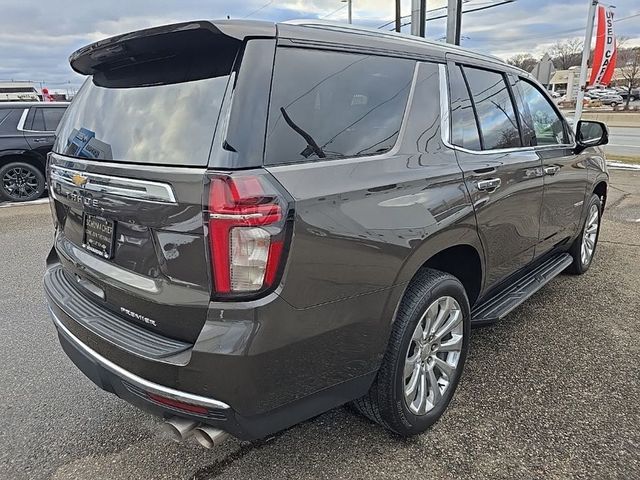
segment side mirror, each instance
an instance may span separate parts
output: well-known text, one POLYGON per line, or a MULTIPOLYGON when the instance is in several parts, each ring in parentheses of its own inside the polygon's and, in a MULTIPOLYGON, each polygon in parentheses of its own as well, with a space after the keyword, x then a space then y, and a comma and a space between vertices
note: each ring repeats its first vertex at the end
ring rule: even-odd
POLYGON ((580 120, 577 125, 576 133, 577 145, 577 153, 589 147, 604 145, 608 144, 608 129, 604 123, 596 121, 592 121, 580 120))

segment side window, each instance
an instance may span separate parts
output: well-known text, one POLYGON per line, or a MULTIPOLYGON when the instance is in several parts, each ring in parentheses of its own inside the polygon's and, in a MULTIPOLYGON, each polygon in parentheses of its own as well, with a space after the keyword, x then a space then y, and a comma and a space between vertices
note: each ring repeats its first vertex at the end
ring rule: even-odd
POLYGON ((65 108, 55 107, 50 108, 46 108, 40 109, 43 111, 45 130, 48 131, 55 131, 65 111, 65 108))
POLYGON ((277 50, 269 114, 266 144, 266 163, 272 165, 381 154, 389 150, 395 145, 400 129, 414 73, 415 61, 369 55, 290 48, 281 48, 277 50))
POLYGON ((509 91, 504 79, 504 74, 470 67, 464 67, 464 71, 475 106, 482 138, 483 148, 485 150, 522 147, 518 123, 509 91))
POLYGON ((528 108, 532 121, 536 139, 538 145, 549 145, 564 144, 568 143, 567 135, 562 121, 558 114, 547 98, 530 82, 524 79, 520 79, 519 84, 524 103, 528 108))
POLYGON ((36 131, 46 131, 45 125, 44 121, 43 110, 42 108, 36 108, 34 113, 33 122, 30 129, 36 131))
POLYGON ((10 135, 15 134, 16 129, 24 109, 0 109, 0 135, 6 134, 10 135))
POLYGON ((451 121, 451 136, 452 144, 465 148, 473 150, 481 150, 481 146, 476 119, 466 83, 460 67, 456 66, 449 69, 449 78, 451 121))
POLYGON ((534 126, 528 105, 524 100, 520 86, 521 82, 518 78, 509 75, 509 79, 520 121, 521 131, 523 143, 524 146, 536 146, 534 126))

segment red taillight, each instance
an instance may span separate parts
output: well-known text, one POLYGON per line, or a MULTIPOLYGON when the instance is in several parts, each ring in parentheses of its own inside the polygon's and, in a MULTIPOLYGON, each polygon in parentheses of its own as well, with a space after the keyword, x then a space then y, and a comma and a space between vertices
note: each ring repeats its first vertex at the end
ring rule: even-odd
POLYGON ((284 244, 286 208, 287 203, 265 177, 252 175, 220 176, 211 177, 208 211, 209 240, 215 293, 219 294, 250 293, 266 290, 274 284, 280 266, 284 244))

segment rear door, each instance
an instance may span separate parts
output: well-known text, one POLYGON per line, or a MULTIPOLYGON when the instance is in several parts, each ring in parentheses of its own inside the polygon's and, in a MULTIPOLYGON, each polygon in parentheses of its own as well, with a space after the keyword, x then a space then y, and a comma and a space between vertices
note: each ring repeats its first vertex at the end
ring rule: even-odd
POLYGON ((543 255, 557 245, 574 236, 578 231, 588 180, 587 155, 576 155, 572 132, 553 103, 537 84, 527 79, 519 78, 516 82, 516 99, 521 106, 524 132, 541 160, 544 174, 544 194, 540 219, 540 244, 536 251, 536 256, 543 255))
POLYGON ((108 59, 118 67, 94 66, 87 63, 103 56, 96 54, 72 57, 73 67, 91 74, 70 106, 58 132, 58 138, 50 158, 49 172, 56 227, 55 247, 66 276, 95 301, 132 322, 172 338, 194 342, 204 323, 211 296, 210 266, 203 215, 203 200, 208 180, 206 175, 216 126, 230 81, 236 74, 231 68, 242 43, 220 34, 212 25, 199 28, 165 27, 147 35, 140 33, 126 36, 134 40, 120 48, 106 45, 107 52, 129 52, 125 58, 108 59), (206 56, 197 56, 200 51, 208 52, 206 56), (136 58, 145 59, 141 65, 136 58))
POLYGON ((65 107, 62 105, 59 106, 41 107, 31 107, 26 115, 24 123, 21 128, 25 138, 31 149, 37 151, 44 158, 51 149, 55 140, 55 132, 60 121, 65 111, 65 107))
POLYGON ((524 144, 520 132, 520 121, 513 103, 513 92, 506 75, 498 71, 472 65, 449 62, 448 66, 451 118, 450 142, 454 148, 475 208, 479 232, 484 249, 486 266, 485 289, 489 289, 511 274, 522 268, 532 261, 539 234, 539 221, 543 190, 542 165, 538 156, 532 148, 524 144))

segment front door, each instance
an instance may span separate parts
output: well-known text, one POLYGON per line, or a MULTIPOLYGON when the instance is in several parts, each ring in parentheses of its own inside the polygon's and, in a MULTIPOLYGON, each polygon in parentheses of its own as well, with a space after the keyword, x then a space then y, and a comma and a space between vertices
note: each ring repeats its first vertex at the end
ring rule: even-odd
POLYGON ((544 191, 540 223, 540 243, 535 256, 541 256, 558 245, 575 236, 578 231, 587 186, 588 174, 585 161, 587 155, 575 155, 571 131, 547 95, 535 84, 527 79, 519 78, 516 82, 516 98, 518 103, 522 102, 523 132, 531 138, 531 144, 535 146, 535 150, 541 159, 544 173, 544 191))

